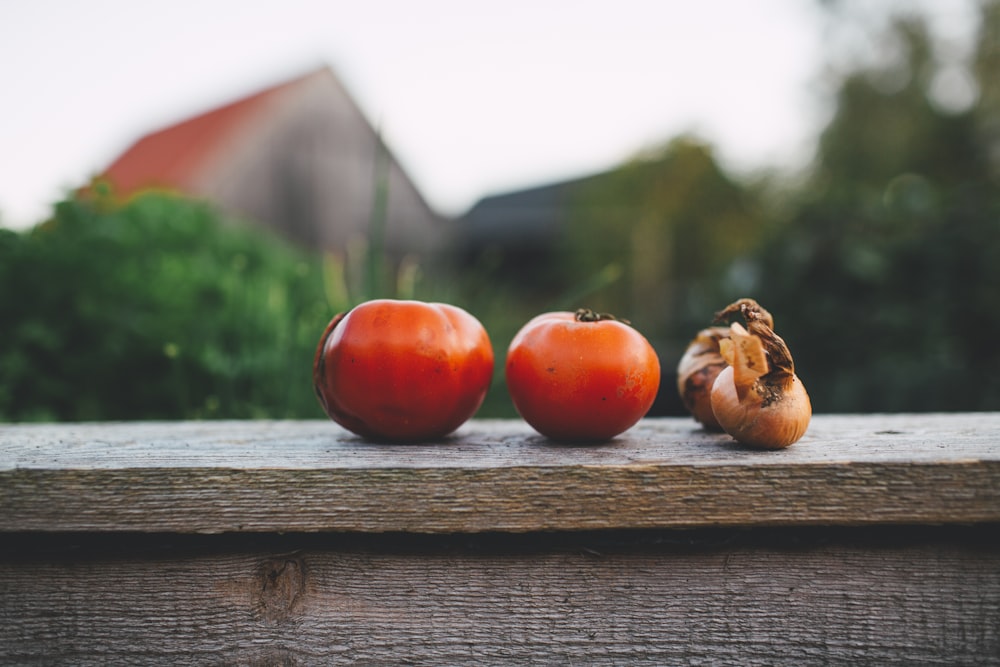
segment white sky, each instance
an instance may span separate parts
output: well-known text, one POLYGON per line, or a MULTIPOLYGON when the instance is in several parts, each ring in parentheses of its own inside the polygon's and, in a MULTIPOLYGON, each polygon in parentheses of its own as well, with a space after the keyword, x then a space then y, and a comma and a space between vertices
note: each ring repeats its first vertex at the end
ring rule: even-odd
POLYGON ((389 144, 431 205, 445 214, 460 214, 483 195, 607 169, 645 148, 690 130, 714 144, 727 164, 741 170, 803 163, 823 119, 813 85, 821 68, 823 30, 813 1, 803 0, 502 0, 182 0, 138 2, 134 0, 0 0, 0 225, 18 228, 40 221, 64 193, 88 180, 142 134, 325 64, 332 67, 389 144))

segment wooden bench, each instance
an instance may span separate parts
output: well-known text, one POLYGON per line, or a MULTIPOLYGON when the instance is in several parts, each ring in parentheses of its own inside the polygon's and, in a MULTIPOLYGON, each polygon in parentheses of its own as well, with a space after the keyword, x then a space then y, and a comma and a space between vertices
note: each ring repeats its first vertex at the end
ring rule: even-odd
POLYGON ((441 444, 398 445, 365 443, 327 421, 289 421, 0 425, 0 664, 250 664, 254 665, 369 664, 824 664, 1000 664, 1000 413, 993 414, 817 416, 803 440, 785 451, 761 452, 738 447, 728 436, 703 433, 688 419, 648 419, 611 443, 579 447, 549 443, 518 421, 473 421, 441 444))

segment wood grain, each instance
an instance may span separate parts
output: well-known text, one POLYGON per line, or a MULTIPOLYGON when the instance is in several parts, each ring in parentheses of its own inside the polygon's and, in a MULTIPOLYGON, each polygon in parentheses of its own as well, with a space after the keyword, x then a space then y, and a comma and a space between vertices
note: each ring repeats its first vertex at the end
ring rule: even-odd
POLYGON ((259 541, 212 535, 174 544, 169 537, 140 538, 59 536, 58 548, 37 548, 37 541, 23 535, 0 552, 0 661, 16 665, 241 664, 268 665, 390 664, 492 664, 933 665, 1000 665, 1000 550, 987 539, 931 529, 873 537, 853 531, 778 531, 759 536, 760 531, 657 533, 623 540, 620 536, 507 536, 482 540, 446 536, 417 543, 400 539, 359 540, 357 536, 267 536, 259 541))
POLYGON ((742 448, 727 436, 704 433, 688 419, 649 419, 608 444, 581 446, 552 444, 518 421, 472 421, 445 442, 400 445, 364 442, 329 422, 210 422, 0 425, 0 531, 138 531, 186 533, 339 531, 432 533, 750 526, 1000 522, 1000 413, 981 414, 816 416, 805 437, 789 449, 766 453, 742 448))

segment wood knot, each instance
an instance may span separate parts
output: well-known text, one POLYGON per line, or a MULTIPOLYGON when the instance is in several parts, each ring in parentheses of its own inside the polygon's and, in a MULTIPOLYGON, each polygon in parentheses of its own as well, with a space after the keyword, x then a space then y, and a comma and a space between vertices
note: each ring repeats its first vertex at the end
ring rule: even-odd
POLYGON ((258 570, 256 581, 257 596, 255 605, 258 617, 265 622, 272 624, 282 623, 290 619, 301 605, 306 585, 306 570, 304 560, 299 557, 283 557, 269 560, 263 563, 258 570))

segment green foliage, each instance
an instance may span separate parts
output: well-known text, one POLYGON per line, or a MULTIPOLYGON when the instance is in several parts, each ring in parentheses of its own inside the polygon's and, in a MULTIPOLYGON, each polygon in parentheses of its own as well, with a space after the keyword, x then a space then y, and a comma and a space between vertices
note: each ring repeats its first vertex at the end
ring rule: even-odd
POLYGON ((504 351, 518 328, 540 311, 588 306, 630 319, 661 355, 663 383, 653 414, 683 414, 671 374, 685 346, 719 309, 739 296, 755 297, 776 316, 776 328, 789 344, 817 412, 959 410, 1000 410, 1000 356, 992 346, 1000 325, 1000 83, 1000 1, 983 2, 981 35, 971 64, 980 93, 973 108, 960 112, 935 105, 932 84, 938 63, 933 42, 919 19, 898 20, 886 37, 903 45, 906 62, 878 62, 845 74, 836 84, 835 106, 808 177, 801 181, 746 183, 725 174, 708 145, 686 136, 572 187, 556 247, 513 266, 479 261, 450 276, 446 266, 388 265, 384 256, 386 184, 378 173, 368 244, 324 259, 297 250, 244 222, 231 224, 206 205, 163 195, 146 195, 119 206, 106 197, 70 199, 57 205, 51 220, 27 233, 0 232, 0 420, 194 418, 323 417, 312 393, 310 373, 316 341, 333 313, 378 295, 443 301, 462 306, 482 321, 492 339, 497 360, 494 385, 479 417, 516 416, 503 384, 504 351), (428 268, 432 279, 416 279, 428 268))
POLYGON ((320 262, 261 232, 225 222, 207 205, 159 194, 140 196, 119 207, 106 198, 70 199, 57 205, 52 219, 25 234, 0 234, 0 304, 5 320, 0 332, 0 418, 7 420, 68 420, 180 418, 316 417, 321 415, 311 388, 311 364, 316 341, 337 304, 326 304, 320 262))
MULTIPOLYGON (((995 115, 988 123, 983 105, 960 114, 944 114, 929 102, 928 76, 912 76, 904 87, 888 92, 877 87, 877 71, 857 71, 843 80, 834 117, 822 137, 815 175, 800 194, 789 218, 763 245, 759 255, 762 279, 756 295, 776 316, 776 327, 791 345, 801 375, 819 411, 1000 410, 1000 358, 990 343, 1000 326, 1000 198, 991 164, 990 145, 980 130, 997 122, 995 115)), ((921 26, 906 20, 894 28, 909 46, 908 72, 931 72, 933 51, 921 26)), ((995 83, 983 80, 983 91, 995 83)))
POLYGON ((714 308, 725 292, 724 278, 733 261, 760 235, 762 226, 750 193, 728 177, 718 165, 709 146, 689 138, 679 138, 662 149, 636 159, 600 179, 593 180, 575 197, 573 214, 567 226, 568 237, 562 262, 579 283, 609 266, 621 267, 623 278, 595 296, 593 307, 618 313, 653 335, 672 336, 693 326, 688 316, 714 308))
POLYGON ((988 341, 1000 328, 1000 133, 1000 91, 996 71, 1000 2, 985 2, 978 51, 969 67, 977 76, 978 104, 960 113, 936 102, 932 85, 940 63, 923 20, 911 16, 892 23, 884 41, 901 44, 905 62, 878 61, 844 75, 837 83, 834 113, 823 134, 810 178, 800 183, 780 183, 779 206, 767 207, 774 183, 751 184, 730 179, 715 163, 710 147, 683 138, 588 184, 566 229, 565 268, 579 283, 606 265, 623 267, 623 279, 597 295, 593 306, 630 317, 658 348, 665 372, 658 413, 681 414, 669 377, 682 349, 698 329, 711 323, 712 313, 739 295, 757 297, 776 317, 778 330, 790 344, 817 411, 1000 410, 1000 358, 988 341))

